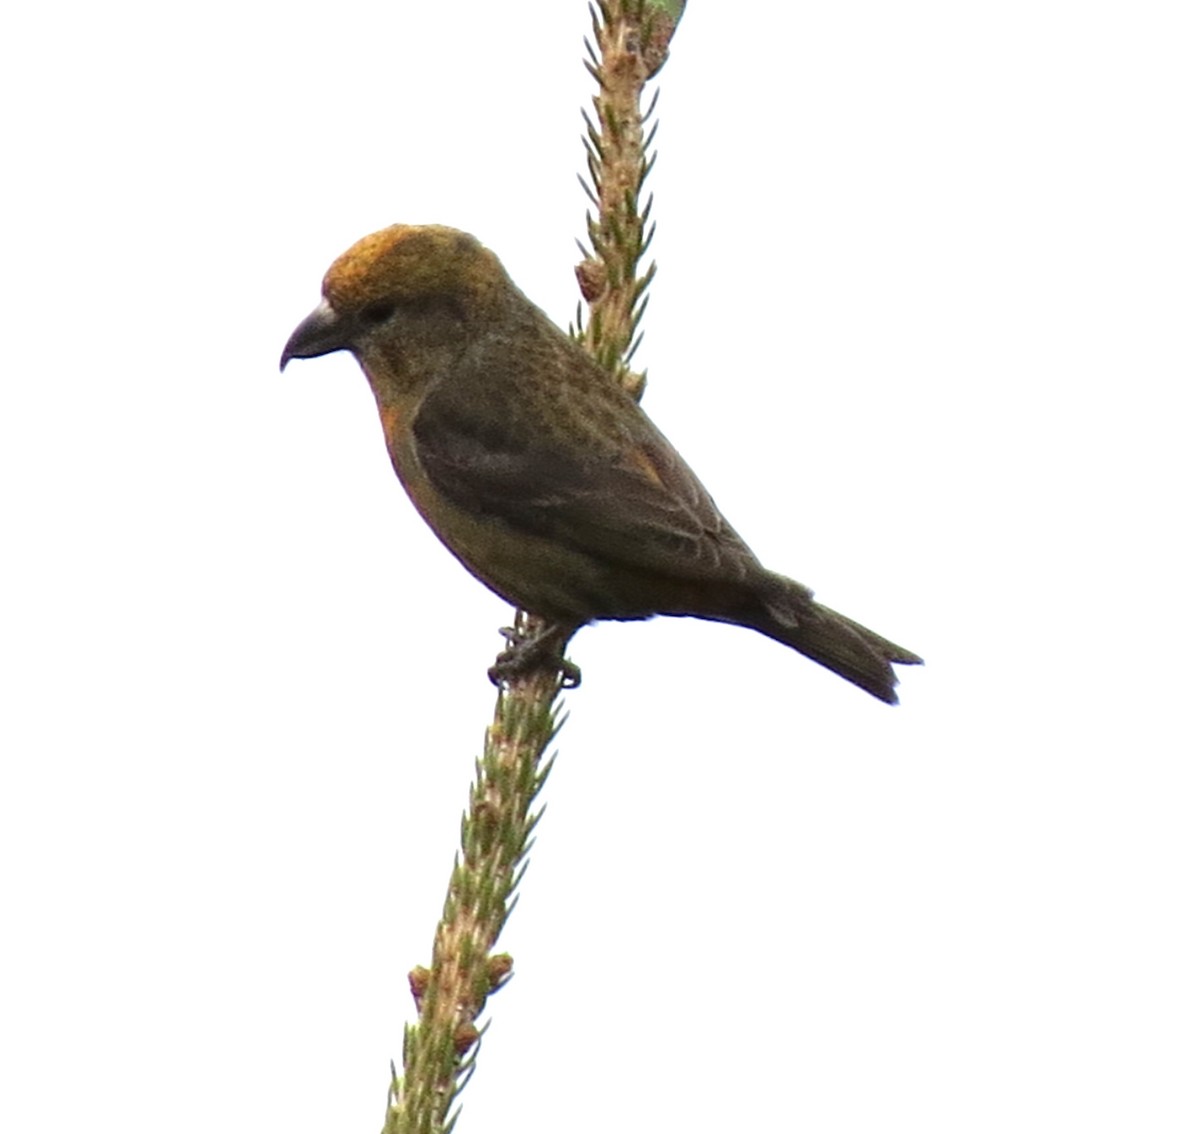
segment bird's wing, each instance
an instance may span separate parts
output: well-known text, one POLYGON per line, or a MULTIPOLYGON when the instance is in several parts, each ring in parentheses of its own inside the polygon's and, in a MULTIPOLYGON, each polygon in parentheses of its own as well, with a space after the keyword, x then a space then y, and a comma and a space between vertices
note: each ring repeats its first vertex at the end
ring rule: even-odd
POLYGON ((548 402, 530 399, 530 379, 521 366, 498 367, 494 364, 465 369, 427 395, 412 424, 417 457, 437 492, 471 514, 495 518, 521 531, 574 547, 608 563, 695 581, 730 581, 762 570, 753 554, 720 513, 699 480, 635 402, 601 372, 574 374, 554 386, 548 402))

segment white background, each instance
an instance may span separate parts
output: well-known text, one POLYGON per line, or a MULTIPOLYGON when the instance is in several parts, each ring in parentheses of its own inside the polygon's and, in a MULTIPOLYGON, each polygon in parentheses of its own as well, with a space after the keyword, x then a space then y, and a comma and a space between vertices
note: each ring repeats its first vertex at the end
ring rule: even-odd
MULTIPOLYGON (((521 902, 503 939, 517 973, 496 1000, 460 1131, 1194 1131, 1200 1128, 1195 390, 1200 263, 1196 32, 1190 4, 805 4, 746 10, 694 0, 661 79, 655 282, 640 361, 651 373, 645 404, 763 559, 816 588, 821 599, 926 655, 893 711, 765 639, 731 628, 670 620, 585 630, 571 650, 582 669, 521 902)), ((0 1129, 376 1131, 411 1004, 405 973, 427 958, 473 763, 495 696, 484 675, 510 610, 463 573, 422 525, 390 473, 367 385, 346 354, 276 369, 282 342, 315 302, 323 270, 353 239, 393 221, 451 223, 484 239, 533 299, 564 325, 576 307, 574 238, 583 235, 581 3, 26 5, 8 17, 0 79, 4 116, 0 624, 0 1129)))

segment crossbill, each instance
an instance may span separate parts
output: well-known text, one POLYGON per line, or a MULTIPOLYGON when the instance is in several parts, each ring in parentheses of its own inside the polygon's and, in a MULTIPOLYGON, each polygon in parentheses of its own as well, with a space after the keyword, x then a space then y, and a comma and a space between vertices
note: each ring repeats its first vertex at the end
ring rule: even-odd
POLYGON ((597 620, 634 620, 659 615, 688 616, 746 626, 789 646, 886 702, 896 702, 894 664, 920 664, 920 657, 814 601, 810 589, 766 569, 724 518, 695 474, 630 395, 514 285, 496 256, 468 234, 447 227, 395 225, 363 238, 335 261, 324 278, 322 301, 288 339, 280 364, 346 349, 358 360, 374 393, 392 466, 415 506, 440 539, 471 573, 507 601, 547 620, 563 643, 577 628, 597 620))

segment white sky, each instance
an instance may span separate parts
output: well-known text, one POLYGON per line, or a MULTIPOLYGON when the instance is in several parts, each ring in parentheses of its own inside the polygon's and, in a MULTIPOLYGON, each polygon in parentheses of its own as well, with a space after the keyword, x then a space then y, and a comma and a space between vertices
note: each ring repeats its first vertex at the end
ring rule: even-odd
MULTIPOLYGON (((461 1131, 751 1130, 844 1132, 1193 1131, 1200 1128, 1196 687, 1196 404, 1200 239, 1195 12, 1186 4, 803 4, 756 12, 693 0, 661 82, 655 282, 641 361, 651 372, 645 403, 764 561, 814 587, 821 599, 926 655, 892 711, 769 641, 736 629, 676 621, 587 629, 571 651, 583 668, 520 905, 501 944, 517 959, 466 1095, 461 1131)), ((510 610, 469 578, 421 525, 390 473, 366 383, 346 354, 275 369, 284 339, 315 302, 323 270, 353 239, 395 220, 465 227, 497 251, 526 292, 564 325, 576 306, 574 239, 582 234, 583 3, 343 4, 24 5, 9 15, 0 86, 6 121, 0 268, 3 312, 0 862, 0 1129, 376 1131, 410 1003, 405 973, 427 955, 493 690, 483 676, 510 610)))

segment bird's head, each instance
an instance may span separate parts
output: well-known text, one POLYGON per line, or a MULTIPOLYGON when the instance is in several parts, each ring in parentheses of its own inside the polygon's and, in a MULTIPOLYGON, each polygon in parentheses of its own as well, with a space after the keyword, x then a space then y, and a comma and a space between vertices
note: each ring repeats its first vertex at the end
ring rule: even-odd
POLYGON ((292 332, 279 362, 282 370, 291 359, 315 357, 343 349, 353 352, 365 366, 374 356, 392 359, 396 352, 440 349, 464 340, 466 329, 484 327, 514 289, 498 258, 469 234, 447 227, 394 225, 359 240, 333 263, 324 277, 321 304, 292 332))

